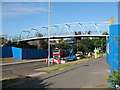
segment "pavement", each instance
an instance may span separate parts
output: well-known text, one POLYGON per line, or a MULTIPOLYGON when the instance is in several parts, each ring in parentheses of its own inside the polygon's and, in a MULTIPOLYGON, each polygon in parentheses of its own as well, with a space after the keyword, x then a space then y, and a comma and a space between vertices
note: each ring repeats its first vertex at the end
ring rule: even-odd
POLYGON ((0 63, 0 66, 11 65, 18 64, 27 63, 34 62, 45 61, 47 58, 43 59, 33 60, 25 60, 16 62, 4 63, 0 63))
POLYGON ((106 62, 105 57, 100 57, 102 58, 92 59, 87 61, 79 64, 75 66, 64 70, 59 72, 56 72, 45 74, 40 75, 36 76, 40 79, 32 81, 31 81, 15 86, 15 88, 103 88, 108 87, 106 88, 110 87, 110 85, 107 81, 106 79, 110 71, 108 64, 106 62))

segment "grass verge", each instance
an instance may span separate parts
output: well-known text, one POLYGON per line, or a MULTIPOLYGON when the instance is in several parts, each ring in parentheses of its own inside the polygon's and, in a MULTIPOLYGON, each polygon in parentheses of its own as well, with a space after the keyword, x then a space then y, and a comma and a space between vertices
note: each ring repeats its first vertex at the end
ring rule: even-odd
POLYGON ((5 58, 0 58, 0 63, 7 63, 20 62, 31 61, 42 60, 46 60, 46 58, 40 59, 26 59, 22 60, 11 57, 7 57, 5 58))
POLYGON ((0 81, 8 80, 11 79, 15 79, 19 77, 17 76, 13 77, 4 78, 0 79, 0 81))
POLYGON ((7 63, 16 62, 22 61, 24 60, 17 59, 10 57, 6 57, 8 58, 1 58, 1 62, 3 63, 7 63))
POLYGON ((50 72, 54 72, 61 71, 70 67, 72 67, 83 62, 93 59, 94 58, 84 58, 86 59, 75 60, 77 61, 70 62, 63 64, 54 65, 49 67, 40 68, 38 69, 34 69, 37 71, 44 71, 50 73, 50 72))

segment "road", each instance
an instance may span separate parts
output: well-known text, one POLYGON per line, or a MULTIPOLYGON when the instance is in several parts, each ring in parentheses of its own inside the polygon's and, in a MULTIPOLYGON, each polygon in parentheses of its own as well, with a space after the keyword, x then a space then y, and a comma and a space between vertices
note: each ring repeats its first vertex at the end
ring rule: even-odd
POLYGON ((6 78, 13 77, 21 75, 21 76, 25 76, 31 74, 37 73, 38 72, 33 70, 35 69, 43 67, 46 67, 47 65, 45 61, 38 61, 36 62, 22 63, 22 64, 8 65, 2 66, 2 78, 6 78))
POLYGON ((74 67, 69 68, 63 71, 50 73, 43 75, 39 76, 39 79, 34 81, 32 81, 16 86, 16 88, 91 88, 104 87, 108 87, 111 85, 107 83, 106 79, 108 75, 108 74, 110 71, 109 67, 106 62, 105 59, 105 57, 101 57, 103 58, 94 59, 87 61, 77 65, 74 67))

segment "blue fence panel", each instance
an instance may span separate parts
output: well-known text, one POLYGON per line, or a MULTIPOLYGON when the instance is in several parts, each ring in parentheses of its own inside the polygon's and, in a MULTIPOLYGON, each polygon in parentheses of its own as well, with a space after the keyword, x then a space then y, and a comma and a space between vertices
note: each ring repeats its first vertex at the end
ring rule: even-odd
POLYGON ((111 65, 112 69, 119 70, 120 54, 120 32, 119 31, 120 25, 111 25, 110 28, 110 38, 109 36, 110 40, 109 39, 110 47, 110 53, 111 65))
POLYGON ((12 50, 13 58, 22 59, 22 49, 20 48, 12 47, 12 50))
MULTIPOLYGON (((34 59, 47 58, 48 56, 48 51, 45 49, 39 50, 41 49, 23 49, 22 52, 22 59, 34 59)), ((51 51, 51 58, 52 56, 52 49, 51 51)))
POLYGON ((0 53, 0 58, 11 57, 12 57, 12 51, 11 47, 0 47, 0 51, 1 55, 0 53))
POLYGON ((2 58, 2 47, 0 47, 0 58, 2 58))
MULTIPOLYGON (((43 50, 37 49, 25 49, 14 47, 0 47, 0 52, 1 50, 0 57, 0 58, 9 57, 11 57, 19 59, 33 59, 46 58, 48 57, 48 50, 46 49, 41 49, 43 50)), ((51 58, 52 56, 52 49, 51 51, 51 58)))
POLYGON ((48 51, 46 50, 41 50, 41 58, 47 58, 48 56, 48 51), (43 53, 42 54, 42 52, 43 52, 43 53))
MULTIPOLYGON (((110 66, 110 72, 112 75, 112 70, 119 70, 120 72, 120 25, 111 25, 110 28, 110 32, 109 41, 108 39, 106 43, 109 43, 109 54, 108 54, 106 49, 106 56, 107 62, 110 66)), ((114 84, 113 86, 111 82, 111 86, 114 87, 114 84)))

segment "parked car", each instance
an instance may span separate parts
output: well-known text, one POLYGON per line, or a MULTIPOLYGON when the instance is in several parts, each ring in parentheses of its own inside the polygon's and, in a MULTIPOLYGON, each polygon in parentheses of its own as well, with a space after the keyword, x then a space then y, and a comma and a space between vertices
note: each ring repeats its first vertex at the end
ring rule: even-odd
POLYGON ((88 55, 87 51, 85 54, 86 55, 88 55))
POLYGON ((80 51, 79 51, 74 55, 77 57, 83 57, 83 53, 80 51))

